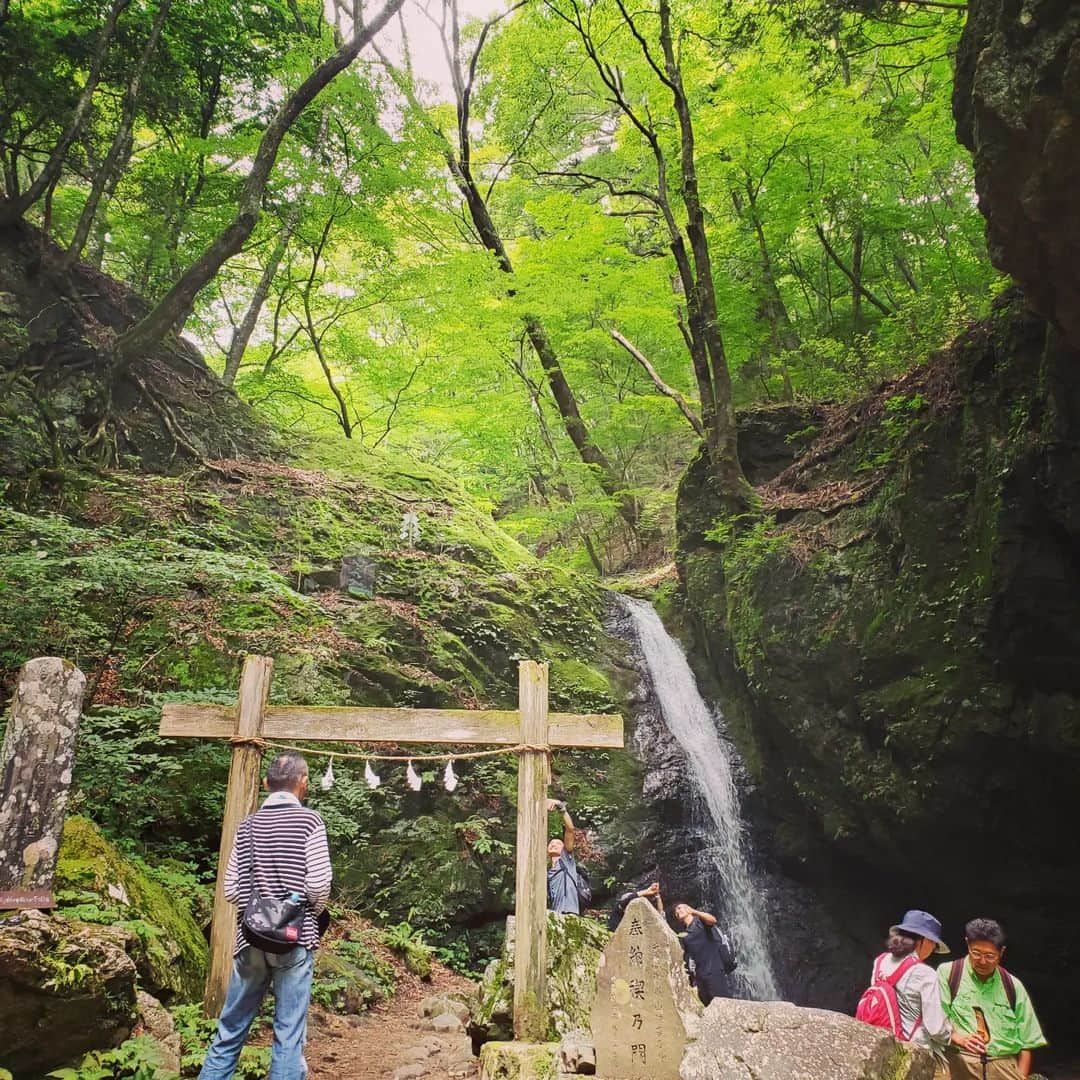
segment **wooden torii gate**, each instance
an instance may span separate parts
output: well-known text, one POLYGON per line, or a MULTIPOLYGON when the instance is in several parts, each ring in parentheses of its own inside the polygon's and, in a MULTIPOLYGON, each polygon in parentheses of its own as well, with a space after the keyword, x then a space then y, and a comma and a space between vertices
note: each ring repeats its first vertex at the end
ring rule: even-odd
POLYGON ((476 743, 519 746, 516 874, 516 940, 514 1002, 514 1037, 527 1041, 544 1040, 547 1026, 546 981, 546 903, 547 789, 550 779, 548 753, 550 747, 615 748, 623 747, 623 723, 620 715, 577 715, 548 713, 548 664, 522 660, 519 665, 519 709, 515 711, 394 709, 388 708, 267 706, 274 662, 270 657, 248 656, 244 660, 237 706, 166 703, 158 732, 163 736, 231 739, 233 744, 223 820, 211 934, 211 958, 203 1006, 209 1016, 219 1015, 230 976, 236 912, 223 896, 224 873, 239 822, 257 808, 260 787, 262 746, 255 740, 469 744, 476 743))

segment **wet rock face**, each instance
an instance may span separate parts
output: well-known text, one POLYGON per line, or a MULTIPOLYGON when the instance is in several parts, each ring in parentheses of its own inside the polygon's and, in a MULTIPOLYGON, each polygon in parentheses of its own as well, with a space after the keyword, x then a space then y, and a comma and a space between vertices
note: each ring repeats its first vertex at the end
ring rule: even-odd
POLYGON ((768 405, 759 405, 738 410, 737 419, 740 461, 749 483, 758 484, 773 479, 792 463, 808 446, 823 425, 826 415, 826 408, 819 404, 800 402, 768 405))
MULTIPOLYGON (((635 681, 625 697, 631 713, 631 748, 645 770, 641 799, 647 810, 634 863, 625 884, 644 885, 654 880, 661 882, 667 913, 684 900, 726 919, 722 901, 726 888, 710 849, 714 841, 707 812, 695 790, 685 753, 665 724, 661 706, 647 676, 647 667, 631 618, 624 607, 613 599, 605 615, 605 629, 625 643, 625 662, 633 671, 635 681)), ((880 943, 868 936, 862 942, 815 889, 788 873, 776 862, 773 832, 777 824, 767 805, 773 788, 757 786, 739 761, 738 782, 752 861, 750 869, 760 901, 768 913, 769 949, 782 996, 792 1002, 851 1011, 859 993, 850 973, 868 970, 867 958, 880 943)), ((758 446, 786 446, 792 412, 777 408, 758 412, 754 440, 758 446), (779 424, 770 434, 766 429, 767 411, 779 424)), ((722 683, 738 681, 738 673, 710 666, 710 658, 689 651, 689 659, 706 700, 723 698, 722 683)), ((693 635, 671 624, 669 628, 688 642, 693 635)), ((739 745, 744 753, 751 747, 744 738, 739 745)), ((730 725, 724 721, 724 738, 730 725)))
POLYGON ((953 104, 959 140, 972 151, 980 208, 987 219, 990 250, 995 265, 1016 277, 1038 311, 1058 323, 1073 346, 1080 346, 1080 261, 1075 257, 1080 244, 1080 148, 1080 6, 1066 0, 971 0, 958 56, 953 104))
MULTIPOLYGON (((1010 957, 1056 1040, 1072 1034, 1070 968, 1080 961, 1080 938, 1073 915, 1080 886, 1080 840, 1073 825, 1080 808, 1075 777, 1080 751, 1080 396, 1078 352, 1014 297, 934 360, 851 407, 794 468, 761 493, 770 512, 723 543, 704 536, 723 511, 703 468, 691 466, 679 494, 680 574, 727 721, 754 783, 744 808, 773 827, 759 833, 785 872, 808 885, 846 935, 863 944, 862 961, 853 965, 835 954, 836 936, 823 934, 817 953, 849 986, 852 1007, 887 927, 917 897, 945 923, 947 941, 957 950, 965 921, 981 913, 1001 919, 1010 932, 1010 957)), ((781 944, 802 920, 770 911, 781 944)))

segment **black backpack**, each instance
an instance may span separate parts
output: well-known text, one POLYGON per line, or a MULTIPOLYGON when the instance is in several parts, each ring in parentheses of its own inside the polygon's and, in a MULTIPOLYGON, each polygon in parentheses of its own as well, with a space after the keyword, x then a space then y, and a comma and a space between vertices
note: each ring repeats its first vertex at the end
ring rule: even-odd
POLYGON ((583 866, 577 864, 577 887, 579 896, 579 900, 582 905, 590 903, 593 895, 588 873, 583 866))

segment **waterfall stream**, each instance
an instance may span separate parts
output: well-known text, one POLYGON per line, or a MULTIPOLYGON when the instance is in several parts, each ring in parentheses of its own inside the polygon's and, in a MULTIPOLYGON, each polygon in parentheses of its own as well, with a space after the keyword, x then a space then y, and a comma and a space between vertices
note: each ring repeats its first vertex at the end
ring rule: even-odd
POLYGON ((619 597, 632 620, 666 727, 685 753, 690 774, 710 820, 708 857, 714 865, 723 893, 723 911, 727 930, 735 945, 739 968, 734 978, 742 982, 742 991, 756 1000, 774 999, 780 997, 771 964, 761 902, 748 868, 739 797, 733 775, 733 750, 717 733, 718 714, 703 700, 681 645, 670 636, 651 604, 628 597, 619 597))

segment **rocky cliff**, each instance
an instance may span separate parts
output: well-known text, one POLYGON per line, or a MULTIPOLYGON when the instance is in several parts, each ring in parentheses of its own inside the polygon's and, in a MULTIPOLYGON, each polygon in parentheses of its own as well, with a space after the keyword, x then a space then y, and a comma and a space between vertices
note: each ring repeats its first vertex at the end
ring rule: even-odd
POLYGON ((1080 389, 1068 375, 1076 358, 1017 297, 938 357, 831 420, 809 452, 761 491, 764 513, 743 519, 724 518, 702 459, 691 465, 679 497, 680 567, 687 600, 721 688, 729 723, 753 778, 751 815, 770 822, 773 846, 789 874, 817 884, 868 942, 907 906, 925 905, 945 919, 957 946, 963 920, 984 911, 1016 925, 1015 954, 1047 1002, 1058 995, 1054 958, 1080 953, 1080 937, 1059 924, 1080 884, 1080 843, 1070 825, 1080 807, 1074 779, 1080 758, 1080 389))
MULTIPOLYGON (((1080 285, 1074 257, 1080 228, 1075 196, 1080 147, 1080 20, 1074 3, 972 0, 958 62, 955 107, 960 137, 973 151, 979 195, 994 259, 1024 287, 999 299, 992 314, 922 366, 829 417, 814 443, 777 478, 759 485, 760 513, 725 517, 702 458, 686 474, 679 497, 679 569, 690 617, 751 775, 748 808, 764 844, 786 873, 811 884, 837 925, 862 937, 869 952, 884 929, 906 906, 927 906, 944 919, 953 948, 962 946, 962 922, 977 914, 995 915, 1015 932, 1009 954, 1059 1041, 1072 1037, 1070 966, 1080 955, 1080 937, 1070 916, 1080 880, 1080 841, 1071 825, 1080 809, 1080 504, 1080 285)), ((866 973, 852 969, 848 974, 853 995, 866 973)), ((784 920, 773 915, 774 939, 784 940, 784 920)))

